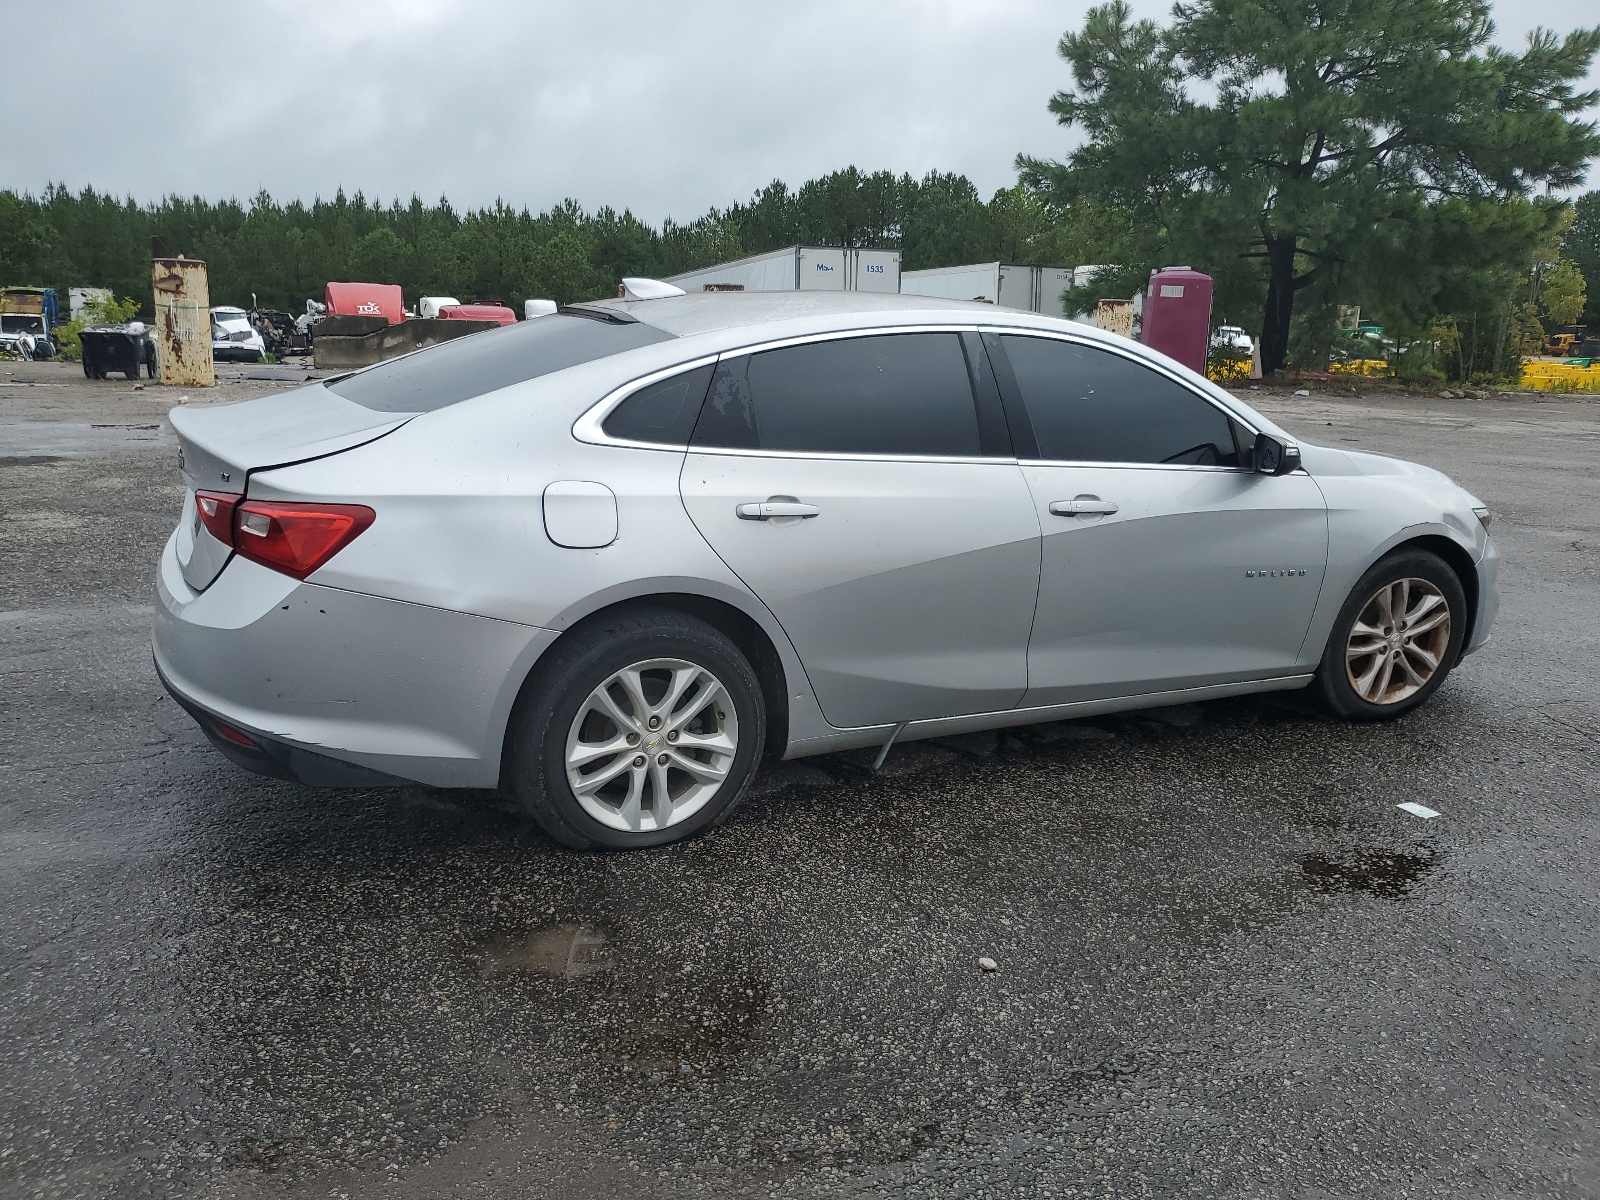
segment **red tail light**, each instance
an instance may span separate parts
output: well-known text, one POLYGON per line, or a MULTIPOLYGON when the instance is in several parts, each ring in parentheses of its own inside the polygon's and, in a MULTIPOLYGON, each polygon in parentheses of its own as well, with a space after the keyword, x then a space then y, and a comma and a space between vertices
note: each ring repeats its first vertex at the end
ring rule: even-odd
POLYGON ((241 498, 236 495, 200 491, 196 493, 196 505, 201 521, 214 538, 232 547, 234 541, 233 534, 234 511, 241 498))
POLYGON ((367 506, 263 501, 246 501, 238 506, 234 547, 242 556, 300 579, 308 577, 374 522, 375 512, 367 506))
POLYGON ((354 505, 269 501, 245 501, 240 497, 217 493, 196 492, 196 504, 202 521, 211 534, 246 558, 301 580, 312 574, 373 523, 376 513, 368 506, 354 505))

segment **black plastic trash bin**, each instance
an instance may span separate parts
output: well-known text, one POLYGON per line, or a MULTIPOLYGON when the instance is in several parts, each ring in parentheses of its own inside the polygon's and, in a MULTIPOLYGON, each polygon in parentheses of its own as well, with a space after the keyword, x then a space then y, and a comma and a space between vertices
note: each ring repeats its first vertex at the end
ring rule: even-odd
POLYGON ((84 373, 87 378, 104 379, 111 370, 121 372, 129 380, 137 379, 142 365, 153 379, 156 375, 154 348, 146 327, 141 324, 106 324, 87 327, 80 334, 84 373))

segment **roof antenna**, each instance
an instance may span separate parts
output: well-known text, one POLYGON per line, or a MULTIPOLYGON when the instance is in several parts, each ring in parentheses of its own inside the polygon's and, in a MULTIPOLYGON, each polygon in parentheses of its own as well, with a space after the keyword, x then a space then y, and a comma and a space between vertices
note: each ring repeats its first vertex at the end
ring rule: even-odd
POLYGON ((619 298, 626 300, 647 300, 686 295, 684 290, 668 283, 652 279, 637 277, 623 277, 619 291, 619 298))

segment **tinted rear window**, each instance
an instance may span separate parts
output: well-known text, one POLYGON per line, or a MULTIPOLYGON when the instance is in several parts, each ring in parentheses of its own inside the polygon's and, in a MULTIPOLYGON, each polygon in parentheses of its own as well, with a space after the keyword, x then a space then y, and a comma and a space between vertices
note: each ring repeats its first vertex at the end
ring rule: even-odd
POLYGON ((392 412, 426 412, 560 370, 671 339, 672 335, 643 323, 613 324, 593 319, 554 314, 459 338, 362 371, 327 384, 329 389, 344 398, 371 409, 392 412))
POLYGON ((693 437, 696 445, 798 452, 974 457, 982 454, 978 420, 966 362, 956 333, 916 333, 829 340, 768 351, 720 363, 693 437))
POLYGON ((713 365, 708 365, 655 382, 633 393, 604 420, 603 429, 609 436, 650 443, 681 446, 688 443, 712 377, 713 365))

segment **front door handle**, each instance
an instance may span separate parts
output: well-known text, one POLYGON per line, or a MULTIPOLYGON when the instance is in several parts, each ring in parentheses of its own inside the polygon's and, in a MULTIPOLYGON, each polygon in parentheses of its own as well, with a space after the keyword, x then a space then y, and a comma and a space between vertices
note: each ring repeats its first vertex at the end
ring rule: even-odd
POLYGON ((781 517, 798 518, 808 518, 818 516, 820 512, 818 507, 804 503, 789 501, 769 501, 757 503, 744 503, 736 506, 736 516, 741 520, 763 521, 781 517))
POLYGON ((1081 497, 1073 500, 1050 502, 1049 509, 1051 514, 1061 516, 1110 515, 1119 511, 1119 507, 1116 503, 1102 500, 1096 497, 1081 497))

